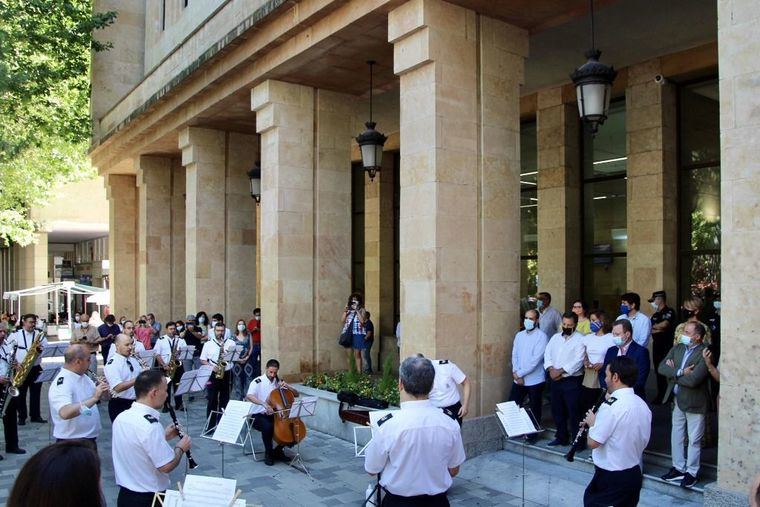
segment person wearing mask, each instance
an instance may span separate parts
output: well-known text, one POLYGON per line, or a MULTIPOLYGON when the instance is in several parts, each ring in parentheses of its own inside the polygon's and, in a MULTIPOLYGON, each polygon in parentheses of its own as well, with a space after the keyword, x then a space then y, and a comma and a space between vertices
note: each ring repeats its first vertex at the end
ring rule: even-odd
POLYGON ((626 319, 630 321, 633 329, 633 340, 641 346, 647 348, 648 346, 651 334, 651 322, 649 318, 640 311, 640 296, 636 293, 631 292, 621 295, 620 314, 616 320, 626 319))
POLYGON ((436 373, 431 361, 422 357, 408 357, 400 365, 398 386, 400 393, 401 409, 388 414, 379 420, 365 454, 365 470, 370 474, 379 474, 379 484, 386 493, 382 504, 388 507, 417 505, 424 506, 449 506, 447 493, 466 458, 459 426, 432 404, 428 398, 436 373))
POLYGON ((89 324, 89 315, 83 313, 80 317, 80 327, 73 330, 71 342, 83 344, 88 348, 90 356, 90 362, 89 369, 93 374, 97 374, 97 354, 100 344, 103 340, 100 335, 97 329, 89 324))
POLYGON ((367 374, 372 374, 372 368, 371 349, 373 345, 375 336, 374 335, 374 324, 371 320, 371 315, 368 310, 366 313, 366 319, 364 324, 365 332, 365 336, 364 341, 365 347, 362 351, 362 355, 364 366, 363 372, 367 374))
POLYGON ((186 318, 184 331, 180 332, 182 337, 188 346, 194 346, 195 348, 192 361, 188 364, 185 365, 186 372, 192 369, 198 369, 200 366, 200 356, 202 348, 202 333, 196 324, 196 316, 193 314, 188 314, 186 318))
POLYGON ((619 319, 612 324, 612 337, 615 345, 608 350, 604 359, 604 365, 599 376, 601 387, 607 388, 605 381, 604 374, 606 366, 614 357, 623 356, 629 357, 636 362, 638 369, 638 378, 635 384, 632 386, 636 394, 646 401, 646 383, 650 370, 650 358, 648 349, 644 348, 633 340, 633 329, 629 320, 623 319, 619 319))
MULTIPOLYGON (((41 417, 40 400, 42 384, 34 381, 42 370, 41 363, 41 349, 37 357, 19 390, 18 403, 18 424, 22 426, 26 424, 27 413, 26 398, 29 391, 29 413, 32 422, 39 423, 48 422, 41 417)), ((16 361, 20 366, 23 362, 30 350, 35 337, 42 333, 39 329, 37 316, 33 314, 22 315, 22 327, 9 337, 9 342, 15 342, 18 347, 16 353, 16 361)), ((43 333, 40 344, 42 350, 49 343, 43 333)))
POLYGON ((126 316, 121 316, 121 318, 119 320, 119 326, 122 332, 124 331, 124 324, 127 320, 126 316))
POLYGON ((706 328, 700 322, 687 322, 679 339, 680 343, 673 347, 658 367, 659 372, 668 377, 668 387, 666 391, 666 400, 670 400, 671 396, 676 397, 673 406, 671 439, 672 469, 660 478, 666 481, 680 483, 681 487, 690 488, 697 484, 700 465, 701 443, 705 428, 705 415, 708 409, 708 369, 701 351, 705 349, 704 339, 706 334, 706 328), (684 442, 688 442, 686 455, 684 453, 684 442))
POLYGON ((550 339, 561 330, 562 314, 555 308, 551 304, 552 298, 550 293, 546 292, 539 292, 537 298, 536 303, 536 307, 539 312, 539 326, 550 339))
POLYGON ((582 383, 580 402, 580 413, 585 414, 597 401, 601 394, 600 376, 604 365, 605 355, 610 348, 615 346, 612 333, 612 324, 604 310, 593 310, 590 315, 590 333, 583 337, 584 352, 584 375, 582 383))
MULTIPOLYGON (((545 384, 545 373, 543 368, 544 354, 549 340, 545 333, 538 327, 539 314, 536 310, 530 309, 525 312, 523 324, 524 329, 518 332, 515 337, 512 352, 512 360, 513 382, 510 394, 509 401, 513 401, 518 405, 522 405, 527 395, 529 399, 529 407, 536 420, 540 422, 542 418, 543 392, 545 384)), ((533 444, 538 440, 538 433, 527 436, 527 442, 533 444)))
MULTIPOLYGON (((158 365, 170 379, 169 385, 167 387, 171 396, 171 392, 176 393, 184 369, 181 362, 170 377, 168 370, 170 364, 178 355, 183 350, 187 348, 187 344, 179 335, 176 330, 176 326, 174 322, 170 321, 165 324, 166 334, 158 339, 155 346, 156 358, 158 365)), ((183 410, 183 405, 182 397, 174 395, 175 410, 183 410)))
POLYGON ((205 311, 199 311, 196 315, 196 329, 201 332, 202 337, 201 339, 204 344, 208 339, 212 339, 214 334, 212 329, 209 336, 209 330, 210 320, 207 315, 205 311))
POLYGON ((362 372, 362 351, 365 347, 365 340, 366 332, 364 326, 366 319, 366 312, 363 305, 363 299, 361 294, 355 292, 350 295, 341 317, 342 333, 350 329, 352 336, 352 343, 346 349, 350 362, 352 354, 354 360, 357 372, 362 372))
MULTIPOLYGON (((75 312, 74 317, 73 328, 78 330, 81 326, 81 315, 83 315, 79 312, 75 312)), ((89 321, 89 317, 88 315, 88 319, 89 321)))
POLYGON ((578 316, 578 320, 577 331, 578 332, 585 336, 591 333, 590 324, 589 313, 589 308, 587 303, 581 300, 577 300, 573 302, 571 310, 574 313, 578 316))
POLYGON ((702 314, 704 307, 702 299, 696 296, 690 296, 684 299, 681 311, 684 321, 679 324, 675 329, 673 346, 680 343, 680 338, 684 333, 685 326, 690 322, 703 324, 706 332, 703 342, 707 345, 712 345, 712 335, 710 327, 706 323, 702 321, 702 314))
POLYGON ((252 351, 251 335, 247 328, 246 323, 242 318, 236 322, 236 329, 233 338, 236 346, 242 347, 239 357, 235 362, 232 370, 233 380, 233 386, 236 393, 236 399, 244 400, 248 389, 248 385, 253 378, 253 367, 250 363, 252 351))
POLYGON ((575 330, 577 323, 577 314, 568 312, 562 315, 561 332, 556 333, 550 340, 545 351, 544 362, 544 367, 551 381, 551 403, 552 415, 557 429, 555 439, 547 445, 551 446, 568 445, 570 441, 570 436, 575 434, 580 423, 579 404, 583 374, 583 363, 584 355, 583 336, 575 330), (568 430, 568 421, 571 426, 568 430))
POLYGON ((120 413, 130 408, 135 399, 134 382, 141 371, 141 367, 138 361, 131 357, 134 345, 134 340, 124 334, 119 334, 114 341, 115 352, 112 358, 105 363, 104 371, 107 382, 111 389, 112 395, 108 405, 109 417, 112 423, 120 413))
MULTIPOLYGON (((651 317, 652 341, 652 350, 653 362, 656 366, 663 360, 672 346, 674 339, 674 334, 676 323, 676 318, 675 311, 671 308, 667 306, 667 297, 665 291, 656 291, 652 293, 652 297, 648 300, 654 312, 651 317)), ((657 395, 656 399, 658 404, 662 402, 667 385, 667 378, 657 372, 657 395)))
POLYGON ((106 363, 109 355, 109 351, 113 342, 113 339, 122 332, 119 327, 115 322, 115 317, 112 315, 107 315, 104 322, 97 329, 102 340, 100 343, 104 364, 106 363))
POLYGON ((251 361, 253 368, 253 377, 260 376, 261 374, 261 311, 258 307, 253 310, 253 317, 248 324, 248 329, 251 333, 252 343, 252 352, 251 361))

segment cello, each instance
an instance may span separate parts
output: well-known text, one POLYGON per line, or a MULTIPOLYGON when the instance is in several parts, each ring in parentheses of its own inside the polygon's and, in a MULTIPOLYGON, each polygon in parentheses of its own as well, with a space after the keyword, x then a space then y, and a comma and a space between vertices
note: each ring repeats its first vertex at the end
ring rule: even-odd
POLYGON ((307 431, 305 425, 299 417, 291 418, 288 415, 295 398, 293 391, 289 388, 278 386, 268 397, 267 402, 274 410, 274 432, 273 439, 277 444, 290 447, 298 443, 305 438, 307 431))

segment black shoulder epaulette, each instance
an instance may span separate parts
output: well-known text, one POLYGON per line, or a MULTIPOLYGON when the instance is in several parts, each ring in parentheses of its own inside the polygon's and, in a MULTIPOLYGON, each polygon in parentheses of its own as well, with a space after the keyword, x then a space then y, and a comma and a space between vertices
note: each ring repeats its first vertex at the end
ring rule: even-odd
POLYGON ((610 399, 605 400, 605 403, 609 405, 612 405, 616 400, 617 402, 617 398, 613 397, 608 398, 610 399))
POLYGON ((393 414, 390 413, 385 416, 381 418, 378 422, 378 427, 380 426, 389 420, 393 417, 393 414))
POLYGON ((255 380, 256 383, 261 383, 261 378, 259 377, 258 376, 255 380))
POLYGON ((448 364, 449 362, 449 360, 447 359, 445 360, 439 360, 439 364, 448 364))
POLYGON ((145 414, 144 417, 148 422, 153 423, 158 423, 158 419, 154 417, 155 416, 149 414, 145 414))
POLYGON ((114 359, 112 358, 108 360, 106 364, 110 365, 111 364, 113 363, 114 359))
POLYGON ((64 377, 59 377, 57 381, 57 384, 55 385, 61 386, 64 381, 64 377))

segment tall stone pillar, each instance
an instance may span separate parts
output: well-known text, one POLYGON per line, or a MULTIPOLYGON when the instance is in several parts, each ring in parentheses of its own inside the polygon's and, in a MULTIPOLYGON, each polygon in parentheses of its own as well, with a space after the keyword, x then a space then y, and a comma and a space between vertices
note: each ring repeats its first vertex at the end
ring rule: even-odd
POLYGON ((373 369, 381 372, 383 362, 388 355, 396 355, 395 343, 391 350, 383 350, 386 345, 382 337, 393 336, 395 331, 394 312, 394 215, 393 202, 395 182, 393 153, 384 153, 382 167, 372 182, 365 175, 365 260, 365 306, 371 313, 371 318, 375 328, 375 337, 372 353, 373 369))
POLYGON ((138 314, 154 313, 157 321, 163 323, 168 319, 173 319, 171 298, 172 288, 172 159, 163 157, 139 156, 135 162, 138 191, 138 314))
POLYGON ((179 159, 172 159, 172 195, 171 218, 171 270, 172 274, 171 301, 171 317, 184 319, 188 313, 195 313, 195 309, 186 310, 185 277, 185 258, 186 254, 185 247, 186 225, 185 200, 186 185, 185 170, 179 159))
POLYGON ((400 233, 401 320, 403 328, 402 357, 421 351, 428 357, 449 358, 459 365, 475 383, 470 409, 475 416, 492 410, 494 400, 503 398, 506 388, 507 320, 518 306, 519 268, 517 246, 508 243, 519 236, 519 154, 519 83, 522 76, 522 59, 527 53, 527 33, 507 25, 478 16, 472 11, 438 0, 412 0, 389 13, 389 41, 394 44, 394 70, 400 77, 401 198, 400 233))
POLYGON ((670 298, 671 305, 676 304, 677 272, 677 215, 678 209, 676 140, 677 136, 676 99, 676 87, 669 83, 662 85, 654 82, 653 76, 661 73, 660 61, 658 59, 629 67, 626 93, 627 167, 627 288, 647 298, 654 290, 665 290, 670 298))
POLYGON ((110 304, 111 312, 118 315, 127 315, 133 317, 137 315, 137 244, 138 240, 137 221, 137 196, 136 179, 134 175, 124 175, 108 174, 105 178, 109 208, 109 282, 111 298, 110 304))
POLYGON ((579 143, 580 129, 577 107, 564 97, 562 87, 538 92, 537 129, 538 159, 538 289, 552 294, 552 305, 559 309, 567 308, 572 299, 581 294, 581 254, 582 250, 581 203, 581 167, 579 143))
MULTIPOLYGON (((47 232, 41 231, 36 233, 36 242, 23 247, 16 246, 19 271, 19 279, 18 289, 26 289, 48 283, 48 236, 47 232)), ((33 313, 44 319, 48 319, 48 294, 21 297, 21 306, 22 314, 33 313)), ((14 304, 18 304, 17 300, 14 304)))
POLYGON ((249 320, 256 302, 256 202, 251 198, 249 178, 247 174, 259 156, 258 141, 257 136, 237 133, 228 133, 228 140, 226 174, 226 205, 227 209, 226 230, 227 259, 226 266, 226 301, 225 318, 232 330, 237 319, 249 320))
POLYGON ((721 313, 721 383, 719 421, 718 477, 717 487, 708 486, 705 490, 705 506, 746 506, 749 487, 760 469, 760 455, 757 451, 757 422, 760 418, 756 373, 758 344, 753 331, 757 328, 755 312, 747 311, 746 302, 751 301, 760 287, 757 274, 760 269, 757 253, 760 224, 757 211, 760 207, 760 166, 757 155, 760 101, 756 86, 760 78, 760 33, 757 29, 756 4, 750 0, 718 2, 718 36, 720 83, 721 173, 721 290, 723 303, 721 313))
POLYGON ((188 127, 179 133, 179 146, 182 151, 182 164, 186 170, 186 192, 185 267, 186 271, 185 286, 185 306, 188 314, 202 310, 208 313, 225 312, 226 274, 225 164, 226 160, 226 134, 222 131, 193 127, 188 127))
POLYGON ((261 261, 262 357, 278 357, 283 375, 312 371, 314 358, 314 258, 314 90, 308 87, 268 79, 252 90, 252 108, 256 113, 256 124, 261 143, 262 193, 259 211, 261 215, 261 261))

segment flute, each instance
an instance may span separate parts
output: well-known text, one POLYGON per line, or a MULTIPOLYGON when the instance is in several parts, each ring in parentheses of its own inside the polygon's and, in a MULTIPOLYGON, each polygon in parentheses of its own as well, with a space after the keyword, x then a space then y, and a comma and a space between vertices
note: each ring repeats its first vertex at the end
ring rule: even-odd
MULTIPOLYGON (((168 398, 166 399, 165 406, 168 410, 174 425, 177 430, 179 438, 184 438, 184 435, 181 429, 174 409, 171 405, 168 398)), ((188 462, 189 469, 194 469, 198 467, 198 465, 193 458, 190 450, 189 449, 185 452, 188 462)))
MULTIPOLYGON (((578 432, 573 442, 569 451, 564 456, 567 461, 572 462, 574 461, 574 457, 576 453, 580 448, 589 430, 588 424, 584 424, 578 432)), ((591 409, 594 414, 596 413, 606 398, 606 389, 602 389, 602 393, 597 401, 591 409)))

